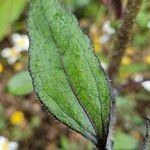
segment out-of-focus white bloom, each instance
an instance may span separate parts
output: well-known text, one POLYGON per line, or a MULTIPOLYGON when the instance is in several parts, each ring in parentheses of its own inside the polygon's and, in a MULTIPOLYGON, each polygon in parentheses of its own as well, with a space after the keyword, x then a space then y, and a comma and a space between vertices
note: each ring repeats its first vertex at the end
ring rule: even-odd
POLYGON ((100 38, 100 43, 103 44, 107 43, 110 39, 111 38, 110 34, 107 33, 103 34, 100 38))
POLYGON ((144 81, 140 84, 148 91, 150 91, 150 80, 148 81, 144 81))
POLYGON ((9 150, 17 150, 18 148, 18 143, 14 142, 9 142, 9 150))
POLYGON ((141 74, 137 74, 133 77, 134 79, 134 81, 139 82, 143 81, 143 76, 141 74))
POLYGON ((13 64, 18 60, 21 55, 20 52, 23 51, 27 51, 29 47, 29 40, 28 36, 23 34, 24 35, 17 34, 19 33, 14 33, 13 35, 12 33, 11 39, 12 37, 13 47, 11 48, 4 48, 1 52, 1 56, 5 58, 7 58, 7 60, 9 64, 13 64))
POLYGON ((9 144, 9 143, 8 139, 4 138, 6 137, 0 136, 0 150, 8 150, 9 144))
POLYGON ((8 139, 3 136, 0 136, 0 150, 17 150, 18 148, 18 143, 14 142, 10 142, 8 139))
POLYGON ((147 24, 147 26, 150 30, 150 20, 147 24))
POLYGON ((106 63, 102 62, 101 63, 101 64, 105 71, 106 70, 107 70, 108 67, 106 63))
POLYGON ((106 21, 104 24, 102 29, 104 33, 100 38, 100 43, 103 44, 107 43, 110 39, 112 34, 116 33, 115 32, 115 29, 111 27, 111 22, 110 21, 106 21))
POLYGON ((14 47, 10 48, 6 48, 1 51, 1 56, 5 58, 7 58, 8 63, 11 64, 15 63, 19 58, 20 56, 20 52, 14 47))
POLYGON ((19 33, 14 33, 13 35, 12 33, 11 39, 12 37, 12 41, 13 43, 15 48, 19 51, 24 51, 28 50, 29 46, 29 40, 28 36, 24 34, 23 35, 17 34, 19 33))
POLYGON ((105 32, 109 34, 110 34, 110 35, 115 33, 115 29, 112 27, 111 26, 111 22, 110 21, 106 21, 103 26, 103 29, 102 27, 103 32, 105 32))

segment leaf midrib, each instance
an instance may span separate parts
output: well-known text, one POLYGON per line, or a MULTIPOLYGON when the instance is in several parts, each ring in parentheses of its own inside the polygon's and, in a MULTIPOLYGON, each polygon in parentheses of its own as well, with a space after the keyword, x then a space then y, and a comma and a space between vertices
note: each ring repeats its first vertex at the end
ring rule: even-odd
MULTIPOLYGON (((68 83, 72 91, 78 102, 87 116, 90 122, 93 127, 94 130, 97 135, 97 137, 98 139, 100 135, 99 134, 99 133, 96 128, 95 124, 92 120, 88 113, 85 109, 83 105, 81 103, 80 98, 79 98, 75 89, 70 80, 68 76, 67 69, 66 71, 64 63, 63 58, 59 50, 60 49, 58 45, 57 46, 57 42, 53 36, 53 33, 51 36, 54 42, 57 49, 58 54, 59 52, 62 67, 68 83)), ((98 84, 93 73, 92 72, 91 65, 90 67, 89 63, 84 55, 83 55, 85 60, 86 60, 89 67, 92 75, 95 81, 97 90, 98 92, 99 101, 101 109, 102 110, 102 105, 100 97, 100 93, 99 92, 98 87, 97 83, 98 84)), ((103 115, 102 111, 101 110, 100 116, 101 115, 102 130, 102 134, 104 130, 103 115)), ((43 10, 43 12, 44 16, 46 19, 48 21, 48 19, 44 12, 43 10)), ((50 26, 48 26, 50 31, 51 31, 52 34, 52 30, 50 26)), ((43 9, 44 10, 43 6, 41 4, 42 11, 43 9)), ((50 24, 50 22, 48 22, 48 23, 50 24)))
MULTIPOLYGON (((62 110, 62 108, 57 104, 63 112, 70 118, 72 118, 74 121, 77 122, 77 124, 78 124, 93 137, 93 139, 95 139, 95 141, 92 140, 93 142, 96 143, 97 140, 96 140, 97 139, 95 135, 93 135, 93 133, 90 133, 90 131, 86 130, 83 125, 81 125, 81 124, 73 118, 69 116, 66 114, 67 113, 62 110)), ((87 112, 84 110, 84 108, 81 106, 81 104, 79 103, 79 100, 77 100, 80 105, 85 113, 87 115, 87 112)), ((55 42, 54 37, 52 37, 53 41, 55 42, 55 45, 57 48, 58 49, 57 45, 56 45, 56 42, 55 42)), ((77 95, 75 95, 75 93, 72 91, 75 97, 76 97, 76 99, 77 99, 77 95)), ((68 82, 69 85, 70 86, 70 88, 72 88, 72 85, 68 82)), ((43 13, 43 14, 45 18, 48 18, 45 16, 45 13, 43 13)), ((41 8, 42 10, 45 10, 43 9, 43 6, 41 6, 41 8)), ((50 26, 48 26, 50 30, 51 30, 50 26)), ((91 123, 91 125, 93 126, 91 122, 89 119, 90 123, 91 123)), ((64 71, 64 67, 63 67, 63 71, 64 71)), ((66 77, 67 78, 67 75, 65 74, 66 77)), ((87 116, 89 118, 89 117, 87 116)), ((43 11, 44 12, 44 11, 43 11)), ((48 19, 47 19, 48 20, 48 19)), ((72 90, 72 89, 71 89, 72 90)), ((46 93, 47 94, 47 93, 46 93)), ((50 95, 49 95, 50 96, 50 95)), ((94 129, 94 128, 93 129, 94 129)), ((96 132, 95 133, 96 133, 96 132)))

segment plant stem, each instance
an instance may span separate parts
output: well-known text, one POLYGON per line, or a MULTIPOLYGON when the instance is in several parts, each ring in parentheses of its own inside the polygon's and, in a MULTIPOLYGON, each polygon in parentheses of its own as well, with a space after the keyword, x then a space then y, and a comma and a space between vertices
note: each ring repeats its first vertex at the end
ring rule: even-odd
POLYGON ((145 137, 143 143, 142 147, 143 145, 142 150, 148 150, 149 146, 150 138, 150 133, 149 135, 150 131, 150 117, 147 117, 146 120, 146 132, 145 137))
POLYGON ((118 74, 120 65, 121 63, 122 58, 125 52, 125 50, 127 43, 129 40, 132 28, 135 20, 141 7, 142 3, 143 0, 128 0, 128 2, 126 10, 123 17, 122 25, 119 30, 115 41, 114 44, 112 51, 112 53, 110 58, 110 62, 108 68, 108 74, 113 82, 116 82, 114 81, 118 74))
MULTIPOLYGON (((122 24, 117 34, 117 36, 112 49, 112 53, 110 59, 108 69, 108 74, 111 80, 112 80, 112 84, 114 85, 116 78, 117 77, 119 72, 119 68, 121 64, 121 61, 125 52, 126 46, 129 40, 133 25, 142 5, 143 0, 128 0, 128 3, 125 11, 123 15, 122 24)), ((109 132, 108 145, 109 149, 113 149, 113 145, 112 136, 113 130, 115 123, 115 106, 116 106, 115 102, 115 98, 116 96, 113 96, 112 99, 111 116, 110 127, 109 132)), ((112 94, 114 95, 113 92, 112 90, 112 94)))

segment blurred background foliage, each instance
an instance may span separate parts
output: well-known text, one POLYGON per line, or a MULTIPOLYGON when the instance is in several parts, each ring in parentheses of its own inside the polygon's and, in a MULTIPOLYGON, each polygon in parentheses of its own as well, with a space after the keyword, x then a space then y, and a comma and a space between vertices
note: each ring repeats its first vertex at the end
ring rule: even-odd
MULTIPOLYGON (((58 149, 63 150, 93 150, 93 145, 78 134, 69 129, 56 120, 44 110, 34 93, 30 77, 28 71, 28 47, 29 41, 27 36, 26 23, 29 6, 29 0, 0 0, 0 82, 0 148, 13 150, 16 149, 27 150, 31 149, 40 150, 54 150, 58 149)), ((145 117, 150 114, 150 51, 150 4, 148 0, 143 2, 142 9, 139 14, 134 27, 131 39, 127 46, 126 52, 123 58, 119 74, 117 78, 118 84, 115 88, 117 93, 119 93, 116 102, 116 123, 114 131, 115 150, 134 150, 139 149, 144 138, 145 130, 145 117)), ((81 27, 86 34, 88 34, 92 41, 95 51, 99 57, 106 72, 109 61, 108 60, 117 31, 121 24, 121 20, 117 19, 111 11, 98 0, 62 0, 69 9, 74 12, 78 19, 81 27)), ((126 4, 126 0, 122 0, 124 7, 126 4)))

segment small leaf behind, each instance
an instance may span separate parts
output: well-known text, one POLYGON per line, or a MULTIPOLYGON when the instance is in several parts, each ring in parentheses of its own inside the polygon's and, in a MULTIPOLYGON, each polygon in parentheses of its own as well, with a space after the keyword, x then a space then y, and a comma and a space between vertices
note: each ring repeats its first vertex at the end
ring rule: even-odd
POLYGON ((23 71, 19 73, 18 73, 15 75, 9 80, 7 88, 8 88, 9 93, 10 93, 17 96, 25 95, 30 93, 34 90, 33 89, 31 78, 28 72, 27 71, 23 71))
POLYGON ((28 0, 0 0, 0 21, 1 19, 0 24, 0 42, 10 30, 11 26, 14 22, 15 21, 17 20, 24 9, 26 5, 27 1, 28 0))

